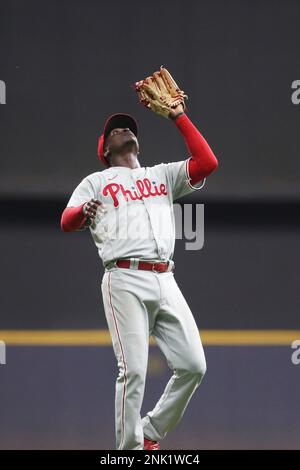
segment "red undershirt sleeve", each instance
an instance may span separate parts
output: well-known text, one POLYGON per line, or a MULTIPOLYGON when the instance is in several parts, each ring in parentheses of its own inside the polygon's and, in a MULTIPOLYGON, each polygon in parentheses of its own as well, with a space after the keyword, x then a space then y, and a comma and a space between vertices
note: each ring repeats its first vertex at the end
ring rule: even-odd
POLYGON ((68 232, 75 231, 81 228, 81 227, 84 223, 85 222, 87 217, 83 214, 82 209, 84 203, 80 205, 75 207, 66 207, 63 212, 62 214, 61 221, 61 228, 64 232, 68 232))
POLYGON ((192 186, 202 180, 214 171, 218 166, 218 161, 205 139, 196 127, 190 120, 186 114, 184 113, 177 118, 174 122, 176 126, 183 136, 188 149, 191 156, 188 162, 188 172, 192 186))

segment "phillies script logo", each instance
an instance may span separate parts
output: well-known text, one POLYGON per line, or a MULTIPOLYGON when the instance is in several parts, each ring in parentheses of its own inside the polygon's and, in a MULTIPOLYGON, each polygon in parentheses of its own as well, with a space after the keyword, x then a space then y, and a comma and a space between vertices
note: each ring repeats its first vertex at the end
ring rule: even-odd
POLYGON ((117 196, 120 193, 124 198, 127 203, 130 197, 131 200, 140 200, 144 198, 152 197, 157 196, 167 195, 166 185, 162 183, 157 187, 154 182, 150 182, 149 178, 145 178, 142 180, 137 180, 136 185, 138 192, 133 186, 132 190, 124 188, 122 184, 115 183, 111 183, 105 186, 103 190, 103 195, 105 196, 110 195, 114 202, 114 206, 117 207, 119 206, 119 202, 117 196))

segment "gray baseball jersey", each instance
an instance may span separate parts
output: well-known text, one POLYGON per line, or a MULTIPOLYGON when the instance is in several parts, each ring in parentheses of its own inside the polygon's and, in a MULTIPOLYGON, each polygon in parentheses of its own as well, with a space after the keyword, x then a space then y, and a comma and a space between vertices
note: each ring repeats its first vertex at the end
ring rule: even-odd
POLYGON ((107 210, 103 216, 97 216, 90 230, 104 266, 113 260, 121 258, 134 258, 168 260, 173 256, 175 240, 175 226, 173 206, 173 201, 204 186, 205 179, 201 181, 195 186, 191 186, 188 171, 188 159, 183 161, 159 164, 151 167, 143 167, 135 169, 124 167, 111 167, 103 171, 94 173, 84 178, 74 191, 67 205, 76 206, 95 198, 105 203, 107 210))

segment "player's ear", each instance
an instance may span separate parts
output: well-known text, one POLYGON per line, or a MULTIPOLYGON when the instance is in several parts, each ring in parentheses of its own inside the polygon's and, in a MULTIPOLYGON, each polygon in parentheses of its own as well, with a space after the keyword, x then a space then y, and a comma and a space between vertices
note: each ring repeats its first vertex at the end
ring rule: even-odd
POLYGON ((108 146, 106 146, 104 150, 104 157, 107 158, 107 156, 111 155, 110 154, 110 152, 108 146))
POLYGON ((110 166, 111 166, 110 164, 110 160, 112 155, 108 147, 107 147, 104 152, 104 156, 106 160, 109 165, 110 166))
POLYGON ((140 153, 139 144, 137 141, 136 146, 136 150, 138 156, 140 153))

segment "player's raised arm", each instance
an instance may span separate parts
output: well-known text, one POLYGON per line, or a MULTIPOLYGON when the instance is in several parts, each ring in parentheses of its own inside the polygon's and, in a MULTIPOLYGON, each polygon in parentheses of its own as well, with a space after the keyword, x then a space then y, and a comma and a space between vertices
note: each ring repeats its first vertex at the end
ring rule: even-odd
POLYGON ((207 142, 200 132, 185 113, 179 111, 176 116, 175 111, 170 118, 174 120, 176 126, 179 130, 184 138, 186 144, 191 157, 188 162, 188 172, 191 184, 194 185, 208 176, 218 167, 218 161, 207 142))
POLYGON ((135 89, 138 93, 139 99, 142 104, 156 113, 173 121, 183 136, 191 156, 188 162, 188 172, 192 186, 202 180, 214 171, 218 166, 218 161, 208 144, 200 132, 185 113, 186 106, 184 100, 188 96, 178 86, 169 72, 161 66, 160 70, 145 79, 135 83, 135 89))

